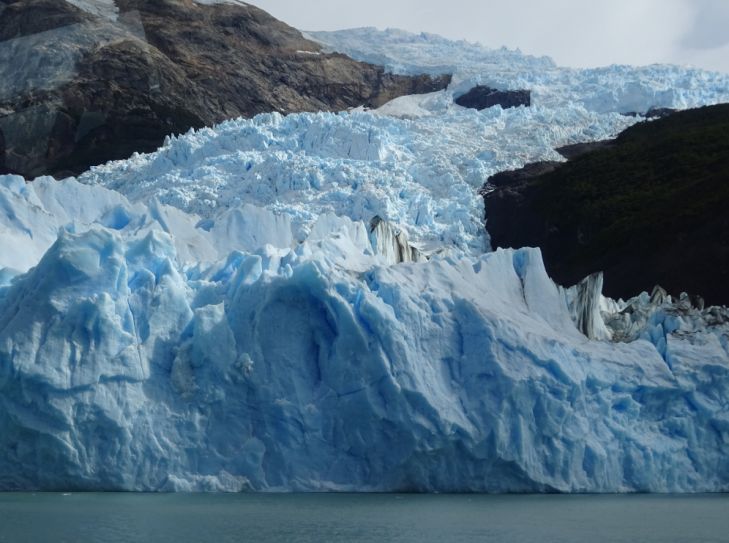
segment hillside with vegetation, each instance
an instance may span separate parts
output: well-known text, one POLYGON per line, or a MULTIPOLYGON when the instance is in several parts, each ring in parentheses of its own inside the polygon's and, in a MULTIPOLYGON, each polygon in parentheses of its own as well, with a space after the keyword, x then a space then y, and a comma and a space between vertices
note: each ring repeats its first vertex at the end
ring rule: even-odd
POLYGON ((729 105, 719 105, 680 112, 658 120, 638 124, 626 130, 611 144, 583 154, 552 170, 499 186, 486 194, 487 227, 495 247, 538 246, 542 248, 548 271, 559 283, 572 284, 589 274, 601 270, 605 272, 605 293, 613 297, 628 297, 659 284, 675 295, 683 291, 702 296, 710 303, 729 305, 729 105))

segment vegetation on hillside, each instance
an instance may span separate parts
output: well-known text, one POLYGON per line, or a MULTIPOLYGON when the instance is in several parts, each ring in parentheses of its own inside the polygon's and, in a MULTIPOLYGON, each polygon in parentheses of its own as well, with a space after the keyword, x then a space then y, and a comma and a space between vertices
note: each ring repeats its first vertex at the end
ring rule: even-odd
POLYGON ((491 215, 487 196, 488 227, 497 245, 537 245, 543 248, 547 266, 560 282, 572 283, 593 271, 606 271, 606 292, 615 296, 629 296, 660 283, 675 294, 682 291, 700 294, 715 303, 729 304, 729 104, 679 112, 658 120, 638 124, 622 133, 613 145, 580 156, 548 173, 533 178, 517 190, 520 198, 502 200, 501 205, 510 205, 521 216, 534 215, 520 226, 518 220, 510 219, 510 232, 500 226, 500 208, 491 215))

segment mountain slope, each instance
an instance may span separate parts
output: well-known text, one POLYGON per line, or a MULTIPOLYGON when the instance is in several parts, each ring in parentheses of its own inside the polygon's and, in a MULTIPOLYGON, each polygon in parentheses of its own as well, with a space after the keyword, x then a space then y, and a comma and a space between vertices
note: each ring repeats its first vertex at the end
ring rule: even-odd
POLYGON ((450 77, 388 75, 381 67, 354 61, 340 54, 321 54, 319 45, 303 38, 299 32, 251 5, 227 3, 204 5, 188 0, 116 0, 118 13, 92 9, 100 0, 83 3, 52 0, 18 0, 5 3, 0 20, 0 127, 0 171, 13 171, 31 177, 43 174, 66 175, 112 159, 126 158, 135 151, 153 151, 167 135, 214 124, 228 118, 253 115, 264 112, 337 111, 362 105, 378 106, 397 96, 441 89, 449 83, 450 77))
POLYGON ((542 248, 548 271, 559 282, 573 284, 590 273, 605 271, 605 294, 614 297, 626 297, 659 284, 674 294, 684 291, 701 295, 711 304, 729 304, 729 220, 726 210, 729 205, 729 105, 720 105, 677 113, 662 119, 637 125, 623 132, 613 144, 583 155, 550 171, 507 184, 486 195, 487 225, 494 246, 538 246, 542 248))

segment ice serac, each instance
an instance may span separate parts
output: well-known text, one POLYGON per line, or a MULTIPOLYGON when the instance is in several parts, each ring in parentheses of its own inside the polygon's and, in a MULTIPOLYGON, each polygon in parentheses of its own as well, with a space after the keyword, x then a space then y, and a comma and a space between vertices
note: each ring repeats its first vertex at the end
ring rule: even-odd
POLYGON ((609 302, 602 297, 603 281, 603 274, 599 272, 588 277, 570 289, 565 290, 565 294, 572 318, 578 329, 590 339, 605 340, 612 340, 612 335, 605 325, 602 315, 602 309, 609 310, 606 306, 609 302))
POLYGON ((408 243, 407 235, 403 230, 398 230, 378 216, 375 216, 370 222, 370 239, 375 253, 383 255, 388 263, 395 264, 407 262, 416 262, 422 258, 419 250, 408 243))

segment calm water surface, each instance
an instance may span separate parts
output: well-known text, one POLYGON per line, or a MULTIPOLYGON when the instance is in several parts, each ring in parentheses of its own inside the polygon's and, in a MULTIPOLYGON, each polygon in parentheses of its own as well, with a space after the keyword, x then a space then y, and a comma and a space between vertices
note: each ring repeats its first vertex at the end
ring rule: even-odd
POLYGON ((471 496, 449 495, 168 495, 122 494, 0 494, 0 542, 46 543, 85 542, 223 543, 228 542, 446 542, 475 541, 519 543, 524 542, 631 542, 650 543, 729 542, 729 496, 471 496))

